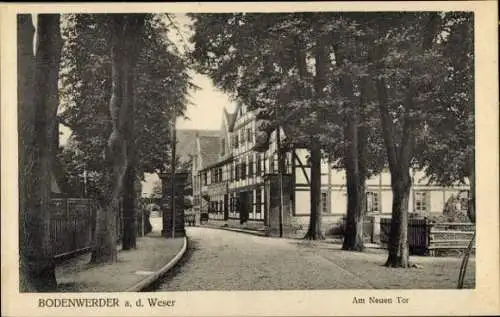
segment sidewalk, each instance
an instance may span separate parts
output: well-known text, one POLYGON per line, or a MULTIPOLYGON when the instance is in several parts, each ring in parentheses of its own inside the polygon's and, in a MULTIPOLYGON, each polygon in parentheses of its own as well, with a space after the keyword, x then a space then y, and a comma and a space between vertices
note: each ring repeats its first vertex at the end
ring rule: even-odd
POLYGON ((187 247, 187 242, 186 238, 169 239, 161 236, 158 231, 154 231, 147 236, 137 238, 137 248, 132 250, 118 252, 118 262, 111 264, 89 264, 90 253, 82 255, 67 261, 57 266, 56 271, 59 292, 124 292, 128 291, 135 292, 142 290, 161 277, 181 259, 187 247))
MULTIPOLYGON (((218 223, 205 223, 199 226, 203 227, 215 229, 219 229, 236 232, 243 233, 260 236, 267 236, 266 231, 264 227, 260 228, 244 228, 243 226, 239 227, 230 225, 225 225, 218 223)), ((325 237, 325 240, 319 242, 325 243, 342 244, 342 238, 338 237, 325 237)), ((386 249, 379 244, 369 242, 365 243, 365 247, 371 249, 386 249)), ((296 240, 298 239, 293 239, 296 240)))

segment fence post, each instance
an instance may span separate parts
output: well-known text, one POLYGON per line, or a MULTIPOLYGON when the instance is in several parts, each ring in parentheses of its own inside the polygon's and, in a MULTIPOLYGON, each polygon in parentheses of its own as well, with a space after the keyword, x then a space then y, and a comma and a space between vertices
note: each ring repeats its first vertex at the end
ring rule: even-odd
POLYGON ((425 254, 428 255, 429 253, 429 249, 431 242, 431 227, 432 225, 427 217, 424 217, 425 233, 425 249, 426 247, 425 254))

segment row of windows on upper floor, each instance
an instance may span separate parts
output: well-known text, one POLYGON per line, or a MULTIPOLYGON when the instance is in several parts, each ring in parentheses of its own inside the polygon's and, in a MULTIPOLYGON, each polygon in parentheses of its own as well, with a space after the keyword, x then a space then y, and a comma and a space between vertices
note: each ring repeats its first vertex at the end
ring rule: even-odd
MULTIPOLYGON (((255 138, 254 128, 253 130, 252 124, 250 124, 246 127, 244 127, 236 131, 231 134, 231 143, 232 148, 236 149, 243 145, 247 143, 253 143, 255 138)), ((223 138, 221 138, 221 154, 225 156, 226 143, 225 145, 226 140, 223 138)))
MULTIPOLYGON (((430 212, 431 208, 430 193, 427 191, 415 191, 414 213, 425 213, 430 212)), ((367 213, 378 213, 382 212, 380 202, 380 192, 368 191, 366 193, 366 204, 365 208, 367 213)), ((253 195, 253 191, 248 192, 250 193, 249 201, 254 205, 256 205, 256 212, 258 213, 262 211, 264 201, 259 188, 256 192, 255 201, 253 195)), ((332 198, 326 191, 322 191, 320 199, 322 213, 327 213, 331 212, 329 208, 332 198)), ((458 207, 460 211, 465 212, 467 211, 468 205, 469 192, 467 191, 461 194, 458 201, 459 205, 458 207)), ((230 195, 229 208, 229 212, 239 211, 239 203, 238 196, 234 193, 230 195)), ((224 204, 222 200, 218 201, 212 198, 209 210, 222 212, 224 204)))
MULTIPOLYGON (((276 156, 264 159, 258 154, 255 162, 253 155, 248 155, 245 160, 233 162, 224 166, 210 169, 209 171, 201 171, 201 178, 204 185, 219 183, 226 181, 234 181, 245 180, 246 178, 250 178, 254 176, 260 176, 269 173, 276 173, 278 164, 277 161, 276 156)), ((290 161, 285 157, 285 172, 290 173, 291 171, 290 161)))

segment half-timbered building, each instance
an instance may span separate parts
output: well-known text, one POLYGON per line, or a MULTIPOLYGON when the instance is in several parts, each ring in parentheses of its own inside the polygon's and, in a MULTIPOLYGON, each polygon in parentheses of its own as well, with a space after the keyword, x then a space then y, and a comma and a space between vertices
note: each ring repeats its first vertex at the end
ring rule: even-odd
MULTIPOLYGON (((257 122, 255 111, 248 111, 244 105, 239 105, 232 114, 224 110, 219 138, 212 137, 210 141, 198 138, 193 169, 193 183, 199 199, 195 199, 196 211, 209 213, 209 219, 216 221, 231 221, 272 227, 276 225, 279 199, 279 189, 276 175, 278 166, 276 136, 275 130, 270 135, 268 146, 265 150, 255 151, 257 122)), ((289 233, 300 233, 306 230, 310 214, 310 167, 308 161, 308 150, 300 148, 290 148, 284 152, 283 212, 282 220, 289 233)), ((332 168, 325 160, 322 164, 321 189, 321 201, 323 229, 327 231, 334 227, 346 213, 347 205, 347 196, 345 174, 343 170, 332 168)), ((445 187, 430 185, 421 171, 412 171, 413 183, 409 206, 410 212, 425 216, 442 213, 445 204, 452 194, 467 198, 469 186, 445 187)), ((368 216, 390 216, 392 205, 392 195, 389 172, 387 170, 367 180, 366 187, 367 202, 365 211, 368 216)), ((286 137, 286 132, 280 129, 281 136, 286 137)))

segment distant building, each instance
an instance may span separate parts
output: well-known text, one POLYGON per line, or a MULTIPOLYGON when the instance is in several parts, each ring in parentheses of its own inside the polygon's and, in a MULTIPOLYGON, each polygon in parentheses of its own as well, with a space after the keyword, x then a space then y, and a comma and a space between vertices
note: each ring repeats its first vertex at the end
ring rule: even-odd
MULTIPOLYGON (((195 210, 209 213, 209 219, 246 223, 259 222, 269 227, 276 218, 269 212, 276 204, 273 200, 276 193, 276 174, 278 165, 276 150, 276 132, 271 133, 269 148, 262 152, 255 151, 256 133, 256 119, 255 112, 247 111, 246 106, 240 105, 233 115, 224 110, 221 128, 217 133, 210 131, 209 135, 202 135, 201 131, 197 134, 191 172, 193 185, 195 210)), ((304 231, 309 221, 310 209, 310 190, 308 182, 310 178, 310 168, 307 161, 308 150, 299 148, 293 148, 284 153, 286 182, 284 188, 286 215, 285 224, 298 232, 304 231)), ((323 229, 328 230, 346 214, 347 202, 346 182, 344 170, 332 169, 325 160, 322 164, 321 205, 323 217, 323 229)), ((442 214, 445 203, 452 194, 468 195, 468 186, 448 188, 438 186, 428 185, 422 171, 412 171, 413 179, 409 205, 410 212, 420 215, 442 214)), ((392 191, 390 185, 390 175, 387 170, 367 180, 366 185, 367 204, 366 215, 390 216, 392 205, 392 191)), ((281 136, 285 134, 281 128, 281 136)))

